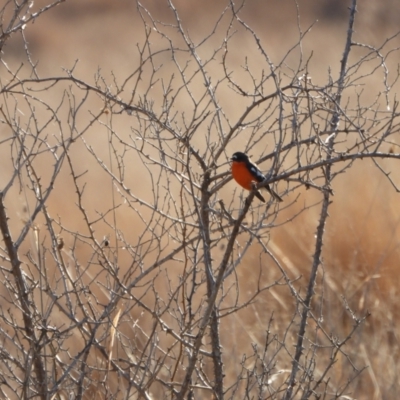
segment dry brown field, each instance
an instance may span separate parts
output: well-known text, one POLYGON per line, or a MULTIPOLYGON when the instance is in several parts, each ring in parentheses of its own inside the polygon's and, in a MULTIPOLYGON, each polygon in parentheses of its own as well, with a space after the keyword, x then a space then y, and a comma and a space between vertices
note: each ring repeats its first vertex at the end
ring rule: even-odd
MULTIPOLYGON (((379 166, 390 175, 393 185, 369 158, 358 161, 334 179, 332 202, 325 230, 324 244, 312 307, 323 323, 326 334, 341 340, 351 332, 355 319, 370 314, 352 335, 337 358, 326 387, 326 399, 336 398, 335 391, 351 382, 342 398, 363 400, 396 399, 400 389, 399 371, 400 333, 396 322, 400 317, 399 265, 400 253, 400 213, 399 200, 400 174, 397 160, 379 160, 379 166)), ((87 131, 68 152, 77 177, 82 174, 85 184, 82 207, 93 222, 93 234, 99 243, 108 236, 110 252, 118 253, 118 267, 123 276, 137 259, 128 246, 147 236, 146 221, 154 215, 146 207, 139 213, 132 212, 99 162, 110 158, 110 127, 122 141, 113 141, 112 148, 124 157, 124 185, 145 202, 153 202, 154 187, 159 187, 159 197, 179 198, 180 183, 161 174, 157 165, 151 166, 121 143, 134 141, 136 125, 127 113, 108 113, 101 97, 89 93, 72 126, 68 107, 77 105, 84 94, 73 88, 76 98, 61 100, 72 84, 63 82, 40 93, 41 99, 59 109, 60 125, 52 124, 45 140, 50 146, 58 141, 51 130, 87 131), (115 226, 126 244, 116 241, 115 226), (113 213, 109 213, 116 201, 119 205, 113 213)), ((62 76, 73 68, 74 77, 114 92, 139 66, 138 43, 144 43, 145 33, 136 2, 124 0, 67 0, 27 26, 24 32, 30 56, 41 78, 62 76)), ((287 379, 291 366, 291 356, 272 357, 282 342, 295 345, 300 308, 287 285, 275 285, 282 274, 255 240, 224 285, 224 300, 220 330, 226 382, 234 382, 243 371, 261 369, 261 361, 254 356, 255 348, 264 349, 267 339, 272 341, 263 361, 273 360, 272 386, 287 379), (260 287, 270 286, 270 290, 263 290, 245 307, 232 314, 226 311, 249 300, 260 287)), ((304 32, 312 25, 302 43, 302 57, 309 58, 308 72, 314 84, 323 85, 338 74, 347 32, 349 1, 299 0, 297 4, 288 0, 248 0, 241 15, 257 34, 273 63, 277 64, 299 40, 299 24, 304 32)), ((282 181, 275 187, 286 196, 279 212, 269 214, 268 248, 280 262, 299 293, 305 294, 311 267, 322 197, 319 191, 298 186, 294 191, 288 182, 282 181)), ((65 161, 46 206, 64 240, 63 257, 68 265, 79 264, 83 277, 98 302, 90 306, 100 315, 110 298, 107 274, 93 262, 94 247, 88 238, 91 234, 82 215, 70 169, 65 161)), ((377 47, 400 30, 399 18, 400 4, 394 0, 365 0, 358 3, 354 40, 377 47)), ((227 4, 221 0, 190 1, 180 0, 174 2, 184 25, 193 40, 199 40, 209 34, 227 4)), ((249 33, 239 29, 231 38, 228 56, 233 79, 245 87, 251 83, 244 67, 245 63, 258 75, 265 67, 265 62, 249 33)), ((154 318, 143 307, 135 306, 127 297, 112 315, 122 310, 125 314, 119 323, 115 356, 133 337, 139 353, 154 325, 154 318)), ((179 260, 172 260, 148 276, 153 280, 152 291, 139 286, 134 294, 150 308, 159 300, 165 306, 186 268, 179 260)), ((31 185, 27 174, 7 192, 6 205, 12 235, 17 238, 34 204, 32 192, 22 189, 31 185)), ((17 33, 7 40, 1 59, 14 72, 21 66, 18 76, 26 78, 31 74, 22 37, 17 33)), ((44 216, 40 214, 35 222, 39 239, 32 228, 20 248, 21 259, 28 266, 31 258, 38 259, 38 243, 49 249, 50 241, 44 216)), ((371 104, 384 89, 382 69, 363 79, 362 85, 346 91, 344 103, 356 104, 357 93, 363 92, 361 103, 371 104)), ((312 358, 313 344, 318 342, 318 359, 322 362, 313 369, 316 380, 329 362, 332 350, 311 319, 304 357, 312 358)), ((246 98, 232 100, 232 88, 224 83, 218 90, 218 100, 227 120, 232 121, 249 105, 246 98)), ((129 81, 119 97, 128 102, 132 90, 154 97, 154 110, 161 111, 162 85, 155 83, 153 88, 148 87, 150 72, 144 69, 142 79, 134 88, 129 81)), ((9 147, 1 143, 11 131, 3 122, 0 126, 0 188, 8 183, 14 168, 9 147)), ((243 192, 230 180, 215 195, 237 213, 243 192)), ((103 383, 107 379, 116 398, 124 398, 123 387, 115 371, 104 377, 99 355, 94 353, 88 357, 99 364, 99 372, 90 377, 103 383)), ((173 23, 173 14, 164 0, 144 0, 142 4, 156 20, 173 23)), ((162 67, 158 76, 166 81, 179 73, 169 54, 161 52, 156 59, 162 67)), ((220 44, 229 19, 222 21, 222 27, 199 50, 206 60, 220 44)), ((188 94, 178 95, 173 108, 179 115, 175 126, 184 127, 183 114, 190 115, 192 110, 188 94)), ((227 162, 230 155, 249 145, 249 136, 245 131, 230 141, 220 162, 227 162)), ((49 183, 54 160, 50 155, 38 156, 35 166, 43 182, 49 183)), ((175 245, 174 240, 163 237, 160 253, 148 246, 145 262, 151 264, 175 245)), ((297 47, 281 65, 282 83, 299 62, 300 53, 297 47)), ((81 349, 83 338, 72 333, 63 343, 73 358, 81 349)), ((399 53, 395 51, 387 58, 388 78, 392 83, 397 72, 399 53)), ((171 398, 156 381, 148 390, 154 399, 171 398)), ((202 76, 195 76, 190 89, 196 97, 205 90, 202 76)), ((149 39, 153 51, 165 48, 167 42, 153 32, 149 39)), ((223 76, 219 62, 210 63, 209 75, 214 83, 223 76)), ((249 151, 255 159, 271 150, 274 142, 267 142, 264 147, 257 146, 249 151)), ((84 398, 107 398, 94 384, 88 386, 84 398)), ((191 142, 200 151, 211 145, 200 132, 191 142)), ((9 308, 12 295, 3 287, 0 303, 4 311, 9 308)), ((166 350, 174 341, 161 331, 158 345, 166 350)), ((236 395, 228 390, 229 398, 244 398, 244 383, 239 383, 236 395)), ((36 115, 39 125, 48 118, 45 108, 38 107, 36 115)), ((49 255, 45 264, 49 275, 59 276, 49 255)), ((166 25, 165 30, 171 39, 184 46, 178 34, 166 25)), ((29 114, 28 104, 20 103, 19 108, 21 121, 29 114)), ((50 324, 62 326, 64 316, 54 313, 50 324)), ((394 81, 388 100, 394 105, 398 83, 394 81)), ((213 254, 216 264, 223 258, 223 244, 213 254)), ((5 67, 0 65, 0 78, 3 83, 10 79, 5 67)), ((195 399, 213 398, 209 392, 198 390, 195 399)), ((363 55, 363 49, 355 48, 349 59, 355 60, 363 55)), ((201 308, 204 290, 197 292, 195 303, 201 308)), ((386 48, 400 47, 400 38, 394 38, 386 48)), ((174 326, 175 308, 164 320, 174 326)), ((396 153, 398 138, 393 136, 390 141, 396 153)), ((172 214, 179 215, 181 209, 170 206, 172 214)), ((241 235, 238 242, 245 247, 246 235, 241 235)), ((292 153, 285 161, 289 165, 295 161, 292 153)), ((38 273, 27 267, 33 278, 39 279, 38 273)), ((0 106, 5 107, 9 98, 2 97, 0 106)), ((205 373, 212 375, 210 365, 204 365, 205 373)), ((229 172, 226 163, 217 173, 229 172)), ((35 0, 35 7, 49 3, 35 0)), ((194 168, 194 180, 202 170, 194 168)), ((168 228, 159 224, 160 235, 168 228)), ((37 293, 33 296, 39 303, 42 297, 37 293)), ((2 388, 12 399, 13 393, 2 388)), ((150 156, 157 151, 149 149, 150 156)), ((269 398, 265 392, 260 398, 269 398)))

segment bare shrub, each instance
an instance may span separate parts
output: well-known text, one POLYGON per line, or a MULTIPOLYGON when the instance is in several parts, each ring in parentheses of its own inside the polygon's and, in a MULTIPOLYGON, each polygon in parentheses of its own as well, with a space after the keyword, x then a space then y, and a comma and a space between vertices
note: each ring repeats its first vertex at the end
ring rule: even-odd
MULTIPOLYGON (((350 3, 347 31, 342 53, 337 55, 338 71, 330 73, 324 83, 317 83, 310 72, 311 55, 303 53, 303 43, 310 30, 302 31, 298 9, 298 40, 277 63, 272 58, 254 28, 242 17, 243 5, 228 3, 207 35, 194 39, 173 2, 167 2, 171 14, 164 21, 156 19, 146 6, 137 2, 137 16, 141 22, 141 38, 137 45, 137 61, 129 76, 106 78, 99 69, 93 81, 79 77, 77 64, 59 75, 41 77, 24 41, 29 68, 8 65, 2 57, 0 121, 2 125, 0 144, 2 171, 0 200, 1 260, 1 387, 3 398, 255 398, 270 399, 349 398, 372 389, 361 380, 368 362, 359 350, 366 345, 362 334, 369 311, 337 290, 343 277, 335 275, 334 263, 324 261, 330 250, 327 223, 333 200, 333 182, 366 161, 398 191, 385 160, 400 158, 394 137, 398 132, 398 104, 392 92, 399 75, 388 72, 387 59, 397 52, 394 35, 377 48, 354 40, 357 1, 350 3), (233 152, 239 150, 254 155, 268 178, 256 188, 272 185, 285 200, 281 204, 268 198, 266 205, 232 186, 228 162, 233 152), (303 236, 309 247, 287 253, 277 239, 284 234, 286 242, 303 236), (375 98, 364 96, 365 87, 378 75, 382 81, 375 98), (311 220, 316 222, 289 234, 293 221, 311 220), (15 201, 22 197, 25 205, 24 215, 18 215, 15 201)), ((35 11, 32 3, 8 1, 1 10, 1 47, 13 33, 24 36, 24 28, 62 0, 35 11)))

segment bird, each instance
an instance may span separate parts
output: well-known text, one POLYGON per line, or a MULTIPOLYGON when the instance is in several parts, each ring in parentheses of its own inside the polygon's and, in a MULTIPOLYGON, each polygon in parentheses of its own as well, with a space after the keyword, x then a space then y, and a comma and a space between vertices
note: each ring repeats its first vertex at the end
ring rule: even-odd
MULTIPOLYGON (((231 158, 232 163, 231 168, 231 172, 234 179, 240 186, 247 190, 251 191, 253 188, 253 182, 258 183, 263 182, 266 178, 264 174, 260 171, 256 164, 251 161, 247 154, 240 152, 235 152, 231 158)), ((265 188, 276 201, 282 202, 283 200, 268 184, 265 188)), ((255 190, 255 196, 263 202, 266 202, 264 198, 258 190, 255 190)))

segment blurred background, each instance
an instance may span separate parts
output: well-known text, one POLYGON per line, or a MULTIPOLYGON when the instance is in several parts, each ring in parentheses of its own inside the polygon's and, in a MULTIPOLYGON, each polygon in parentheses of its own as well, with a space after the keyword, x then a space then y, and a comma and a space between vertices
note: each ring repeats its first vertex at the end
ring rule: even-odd
MULTIPOLYGON (((333 203, 327 225, 327 238, 323 255, 326 313, 323 318, 340 335, 350 330, 353 322, 343 307, 343 295, 356 315, 363 316, 368 310, 372 314, 353 337, 358 367, 368 366, 353 388, 359 399, 394 399, 400 391, 399 372, 400 329, 397 324, 400 314, 399 271, 400 217, 399 194, 371 161, 361 161, 347 173, 335 179, 333 203)), ((93 83, 98 72, 110 82, 114 79, 121 82, 138 66, 137 44, 143 40, 144 34, 135 2, 128 0, 68 0, 26 27, 25 34, 31 58, 41 77, 62 75, 63 69, 74 69, 75 76, 93 83)), ((347 30, 349 1, 325 0, 248 0, 241 15, 261 39, 273 63, 277 63, 298 40, 300 28, 303 32, 312 26, 303 43, 303 53, 306 58, 312 54, 309 71, 315 84, 328 82, 329 73, 336 77, 339 69, 347 30)), ((315 231, 320 209, 316 207, 274 230, 271 239, 271 247, 294 276, 304 276, 299 285, 305 285, 311 262, 315 231)), ((236 338, 231 344, 240 354, 243 341, 261 343, 265 329, 264 321, 275 311, 275 328, 288 315, 292 315, 294 304, 289 292, 278 289, 261 297, 244 313, 239 313, 231 323, 235 326, 236 338)), ((359 2, 354 41, 378 46, 400 30, 400 4, 398 0, 364 0, 359 2)), ((201 38, 209 33, 226 6, 223 0, 175 0, 175 4, 185 27, 193 38, 201 38)), ((98 188, 103 186, 98 169, 87 158, 87 153, 76 148, 73 156, 82 171, 89 168, 90 184, 88 190, 92 209, 107 210, 111 196, 104 191, 98 196, 98 188)), ((51 197, 49 206, 53 213, 66 216, 71 230, 79 230, 82 221, 71 212, 69 195, 73 189, 65 171, 65 180, 57 183, 57 189, 51 197)), ((4 47, 2 59, 13 69, 27 60, 21 35, 13 35, 4 47)), ((260 250, 253 249, 238 270, 244 293, 253 291, 259 278, 258 269, 253 277, 249 272, 260 250)), ((245 57, 257 53, 255 46, 248 46, 249 37, 235 37, 237 48, 232 50, 231 63, 237 58, 238 76, 245 57)), ((141 3, 157 20, 172 21, 171 11, 164 0, 145 0, 141 3)), ((384 90, 382 73, 376 73, 363 89, 366 99, 372 100, 384 90)), ((314 195, 303 191, 296 205, 280 214, 280 222, 290 218, 296 211, 315 200, 314 195)), ((18 216, 13 221, 16 231, 22 223, 25 201, 23 195, 17 194, 9 209, 18 216)), ((107 138, 100 130, 89 130, 89 142, 101 152, 107 138)), ((385 170, 391 172, 391 178, 400 187, 399 166, 393 161, 382 161, 385 170)), ((144 194, 148 189, 143 179, 128 176, 128 181, 144 194)), ((128 116, 114 121, 116 132, 129 130, 128 116)), ((243 105, 229 103, 229 93, 224 100, 226 112, 234 115, 243 105)), ((390 74, 397 71, 398 52, 386 59, 390 74)), ((236 188, 232 182, 221 190, 221 198, 229 199, 236 188)), ((288 66, 298 64, 298 53, 293 53, 287 60, 288 66)), ((2 183, 7 181, 8 164, 3 160, 2 183)), ((102 109, 102 100, 93 99, 93 109, 102 109)), ((132 222, 120 221, 122 231, 130 228, 132 222)), ((35 1, 34 7, 46 6, 47 0, 35 1)), ((400 46, 400 40, 394 39, 392 47, 400 46)), ((182 111, 187 105, 177 103, 176 107, 182 111)), ((98 237, 108 233, 104 226, 98 237)), ((7 74, 2 68, 1 73, 4 80, 7 74)), ((354 56, 361 53, 357 48, 354 56)), ((232 152, 241 149, 232 147, 232 152)))

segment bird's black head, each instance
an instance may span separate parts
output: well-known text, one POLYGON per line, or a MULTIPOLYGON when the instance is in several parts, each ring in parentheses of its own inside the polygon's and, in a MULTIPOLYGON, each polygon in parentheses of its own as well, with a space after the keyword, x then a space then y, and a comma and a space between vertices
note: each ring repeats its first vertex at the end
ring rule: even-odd
POLYGON ((245 153, 241 152, 236 152, 232 155, 231 160, 231 161, 240 162, 245 162, 249 161, 249 158, 245 153))

